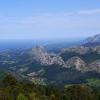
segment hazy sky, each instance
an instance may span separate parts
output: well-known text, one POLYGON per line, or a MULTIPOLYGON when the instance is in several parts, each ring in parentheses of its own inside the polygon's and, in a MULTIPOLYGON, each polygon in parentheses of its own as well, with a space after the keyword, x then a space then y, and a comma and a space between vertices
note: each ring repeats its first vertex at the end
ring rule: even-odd
POLYGON ((65 38, 82 37, 89 36, 91 35, 100 33, 100 0, 0 0, 0 39, 23 39, 42 38, 65 38))

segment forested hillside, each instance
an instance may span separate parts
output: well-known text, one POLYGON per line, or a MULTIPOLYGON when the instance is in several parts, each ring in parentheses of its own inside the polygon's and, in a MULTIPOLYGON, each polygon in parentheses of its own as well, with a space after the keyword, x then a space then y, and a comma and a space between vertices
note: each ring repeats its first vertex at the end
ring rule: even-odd
POLYGON ((63 87, 51 86, 35 85, 32 83, 27 83, 18 81, 11 75, 9 74, 5 76, 2 80, 0 84, 0 100, 100 100, 100 91, 86 85, 72 85, 65 88, 63 87))

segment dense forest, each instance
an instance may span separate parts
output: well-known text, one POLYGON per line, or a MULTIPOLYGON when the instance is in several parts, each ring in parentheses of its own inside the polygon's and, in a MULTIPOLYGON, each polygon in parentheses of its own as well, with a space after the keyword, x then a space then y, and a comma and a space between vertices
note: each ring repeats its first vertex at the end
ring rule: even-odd
POLYGON ((84 85, 72 85, 65 88, 65 87, 50 86, 36 85, 34 83, 28 82, 29 83, 19 81, 14 77, 10 74, 8 74, 1 80, 0 85, 0 100, 100 100, 100 93, 99 89, 97 89, 84 85))

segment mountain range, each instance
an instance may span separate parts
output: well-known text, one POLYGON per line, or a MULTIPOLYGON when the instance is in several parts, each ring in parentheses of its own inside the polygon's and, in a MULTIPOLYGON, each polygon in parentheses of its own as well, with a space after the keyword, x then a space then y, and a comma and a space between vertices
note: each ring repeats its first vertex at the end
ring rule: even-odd
POLYGON ((58 52, 57 53, 53 52, 49 52, 44 46, 40 45, 34 47, 30 49, 26 49, 10 50, 6 50, 0 51, 0 61, 1 69, 8 71, 20 79, 31 81, 37 84, 42 84, 46 85, 47 84, 51 84, 64 85, 68 83, 80 83, 87 82, 85 81, 89 78, 99 78, 100 76, 100 34, 87 38, 83 43, 80 44, 80 43, 74 46, 63 48, 58 52))

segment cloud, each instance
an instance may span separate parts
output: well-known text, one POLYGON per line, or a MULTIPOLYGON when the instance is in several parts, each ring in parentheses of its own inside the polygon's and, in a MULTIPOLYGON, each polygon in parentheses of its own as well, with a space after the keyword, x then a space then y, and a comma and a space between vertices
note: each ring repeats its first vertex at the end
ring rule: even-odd
POLYGON ((84 10, 79 11, 78 14, 83 14, 87 15, 94 14, 100 14, 100 8, 96 9, 84 10))
POLYGON ((82 35, 87 35, 89 33, 96 33, 100 32, 100 16, 98 16, 98 13, 100 13, 100 9, 94 9, 90 10, 83 10, 74 12, 66 13, 48 13, 32 16, 27 17, 23 16, 22 18, 20 17, 4 17, 0 18, 0 36, 2 36, 1 38, 6 37, 4 36, 11 38, 20 38, 25 37, 23 38, 45 37, 49 37, 53 38, 58 37, 77 37, 82 35), (91 14, 93 14, 96 16, 91 16, 91 14))

